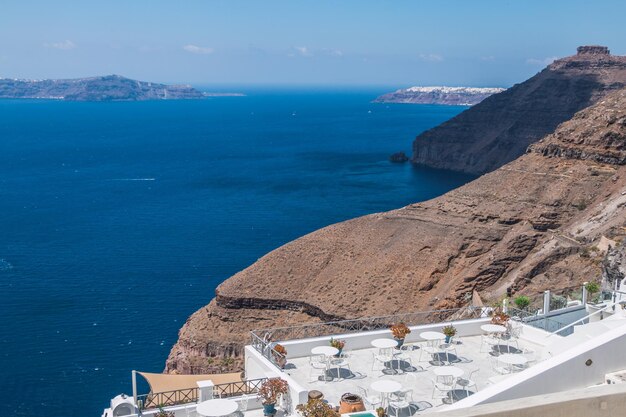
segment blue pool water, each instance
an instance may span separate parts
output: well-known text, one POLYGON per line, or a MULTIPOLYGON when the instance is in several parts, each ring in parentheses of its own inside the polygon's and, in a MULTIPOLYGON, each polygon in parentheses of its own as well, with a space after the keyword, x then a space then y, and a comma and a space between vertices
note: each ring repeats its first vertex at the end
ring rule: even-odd
POLYGON ((413 136, 463 111, 461 107, 370 104, 370 100, 383 91, 273 91, 252 89, 248 96, 191 101, 117 103, 84 103, 0 100, 0 416, 97 416, 115 394, 130 391, 130 369, 160 372, 180 327, 189 315, 211 300, 216 285, 272 249, 317 228, 363 214, 391 209, 441 194, 471 179, 466 176, 387 162, 388 154, 401 150, 409 154, 413 136))

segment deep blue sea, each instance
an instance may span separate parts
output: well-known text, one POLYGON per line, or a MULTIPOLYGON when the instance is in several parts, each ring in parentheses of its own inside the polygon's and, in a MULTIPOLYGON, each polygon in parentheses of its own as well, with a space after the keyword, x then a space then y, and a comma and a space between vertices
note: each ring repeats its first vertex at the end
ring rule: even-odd
POLYGON ((437 196, 471 179, 462 175, 387 162, 392 151, 410 152, 413 136, 458 114, 463 107, 371 104, 371 99, 388 90, 287 90, 247 89, 247 97, 226 97, 195 101, 104 103, 0 100, 0 416, 99 416, 111 397, 122 392, 131 393, 131 369, 160 372, 179 329, 191 313, 211 301, 216 285, 269 251, 293 239, 331 223, 437 196))

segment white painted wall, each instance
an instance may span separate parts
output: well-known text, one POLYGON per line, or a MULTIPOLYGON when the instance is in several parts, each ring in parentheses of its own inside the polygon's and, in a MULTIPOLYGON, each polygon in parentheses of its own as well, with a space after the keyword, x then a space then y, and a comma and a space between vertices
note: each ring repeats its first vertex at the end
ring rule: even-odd
POLYGON ((626 322, 622 326, 608 330, 605 333, 583 342, 517 374, 512 375, 496 384, 489 386, 468 398, 452 405, 446 409, 457 409, 480 404, 484 404, 544 394, 584 388, 604 382, 604 377, 608 373, 626 369, 626 322), (587 359, 593 361, 589 367, 586 363, 587 359))
MULTIPOLYGON (((311 349, 317 346, 328 345, 331 337, 346 341, 345 351, 372 348, 371 341, 378 338, 392 338, 391 330, 383 330, 346 334, 340 334, 321 337, 278 342, 287 349, 287 358, 309 357, 311 354, 311 349)), ((482 318, 480 319, 474 319, 415 326, 410 326, 411 332, 405 339, 405 343, 411 343, 423 341, 419 336, 420 333, 427 331, 440 331, 445 326, 451 324, 456 327, 458 336, 470 336, 479 335, 483 333, 479 326, 490 322, 490 318, 482 318)))
POLYGON ((308 390, 295 381, 291 376, 279 369, 251 346, 245 346, 245 359, 246 379, 253 379, 279 377, 287 382, 289 386, 290 397, 292 401, 293 407, 302 403, 306 403, 308 396, 308 390))

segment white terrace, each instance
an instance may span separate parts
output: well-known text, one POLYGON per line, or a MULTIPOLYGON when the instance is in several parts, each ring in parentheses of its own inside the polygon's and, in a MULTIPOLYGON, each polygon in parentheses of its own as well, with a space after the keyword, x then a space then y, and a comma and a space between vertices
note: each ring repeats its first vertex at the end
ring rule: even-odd
MULTIPOLYGON (((492 408, 511 400, 545 394, 571 392, 606 383, 608 374, 626 370, 626 315, 619 300, 599 305, 587 305, 585 301, 550 313, 548 299, 542 312, 527 316, 520 311, 508 310, 514 319, 506 332, 490 326, 491 320, 485 308, 470 308, 453 311, 428 312, 399 316, 310 325, 253 332, 251 345, 245 346, 245 379, 228 392, 209 381, 199 381, 197 387, 179 391, 189 395, 165 408, 177 417, 197 417, 197 404, 220 395, 237 402, 240 416, 260 416, 264 413, 255 392, 263 379, 279 377, 288 382, 290 390, 278 406, 278 415, 297 415, 295 405, 306 403, 312 390, 321 392, 328 403, 339 406, 342 395, 347 393, 360 394, 370 412, 360 413, 360 417, 375 416, 374 410, 383 403, 390 416, 406 416, 438 413, 442 416, 470 416, 477 409, 488 406, 492 408), (385 347, 394 343, 387 324, 400 321, 407 323, 411 331, 401 349, 385 347), (342 356, 336 357, 330 348, 330 337, 346 341, 342 356), (446 325, 453 325, 457 332, 449 344, 441 332, 446 325), (277 343, 287 348, 286 365, 274 351, 277 343)), ((132 397, 124 397, 128 408, 113 406, 104 411, 107 417, 143 415, 152 417, 158 410, 140 405, 136 392, 132 397)), ((616 401, 626 401, 626 389, 623 395, 618 392, 616 401)))

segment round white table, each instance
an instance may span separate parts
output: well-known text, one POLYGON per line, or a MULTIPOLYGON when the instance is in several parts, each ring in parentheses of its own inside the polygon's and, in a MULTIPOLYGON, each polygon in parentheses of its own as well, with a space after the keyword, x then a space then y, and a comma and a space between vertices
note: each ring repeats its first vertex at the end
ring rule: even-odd
POLYGON ((528 363, 528 359, 520 354, 504 354, 497 357, 497 360, 509 366, 509 371, 514 372, 515 370, 515 366, 522 366, 528 363))
POLYGON ((419 334, 420 337, 428 341, 442 340, 446 337, 444 333, 433 331, 427 331, 419 334))
POLYGON ((311 353, 315 355, 324 355, 328 357, 338 354, 339 350, 337 348, 330 346, 318 346, 311 349, 311 353))
POLYGON ((492 324, 485 324, 480 326, 481 330, 482 330, 488 333, 504 333, 508 330, 505 326, 492 324))
POLYGON ((371 345, 374 347, 383 349, 386 348, 398 347, 398 343, 395 339, 385 338, 378 338, 380 339, 375 339, 371 341, 371 345))
POLYGON ((400 391, 402 389, 402 385, 396 381, 386 380, 378 380, 380 381, 373 382, 370 386, 371 389, 380 393, 381 393, 381 405, 384 409, 384 405, 388 399, 390 394, 394 392, 400 391))
POLYGON ((445 366, 441 367, 437 367, 432 369, 433 373, 437 376, 452 376, 453 378, 457 378, 463 375, 465 373, 462 369, 455 366, 445 366))
POLYGON ((203 416, 208 417, 220 417, 227 416, 237 411, 239 407, 237 402, 232 400, 224 399, 214 399, 200 402, 196 408, 197 413, 203 416))

